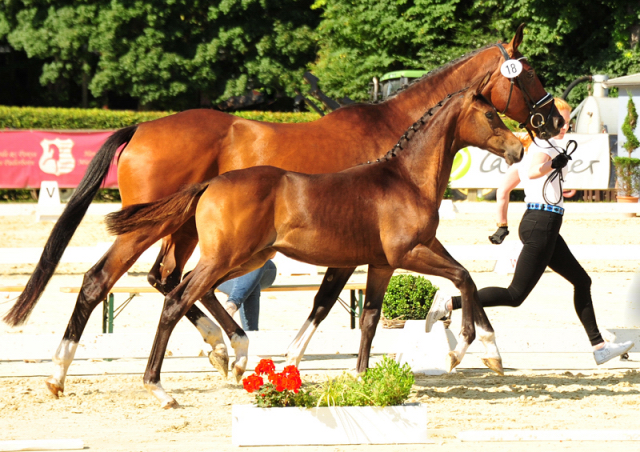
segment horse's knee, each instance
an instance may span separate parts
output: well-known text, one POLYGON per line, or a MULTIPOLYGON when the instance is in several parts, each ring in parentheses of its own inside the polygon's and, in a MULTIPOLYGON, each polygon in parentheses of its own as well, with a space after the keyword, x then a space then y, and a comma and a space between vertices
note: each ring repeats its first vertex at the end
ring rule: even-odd
POLYGON ((375 327, 379 321, 381 314, 381 309, 365 309, 362 313, 360 320, 360 326, 362 330, 369 329, 367 328, 375 327))
POLYGON ((459 267, 461 268, 456 269, 454 273, 452 281, 457 288, 462 291, 463 289, 468 288, 475 285, 475 284, 469 272, 463 267, 459 267))

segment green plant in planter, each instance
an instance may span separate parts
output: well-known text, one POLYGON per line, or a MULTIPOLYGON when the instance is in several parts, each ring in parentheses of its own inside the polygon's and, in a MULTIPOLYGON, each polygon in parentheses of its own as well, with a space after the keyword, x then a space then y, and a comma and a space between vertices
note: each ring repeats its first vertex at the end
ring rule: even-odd
POLYGON ((381 361, 358 377, 345 373, 334 379, 328 380, 318 386, 313 392, 317 400, 317 406, 391 406, 403 404, 408 398, 415 379, 412 371, 408 364, 401 366, 392 359, 386 356, 381 361))
POLYGON ((632 196, 640 190, 640 159, 630 157, 632 152, 640 146, 640 142, 634 132, 636 128, 638 119, 638 115, 631 95, 629 95, 629 100, 627 106, 627 115, 622 126, 622 131, 627 141, 622 145, 628 153, 628 157, 614 157, 613 161, 616 171, 618 187, 618 192, 620 196, 632 196))
POLYGON ((438 288, 425 278, 421 276, 407 275, 396 275, 391 278, 384 296, 382 308, 382 313, 386 319, 419 320, 425 319, 438 288))
POLYGON ((393 360, 386 356, 376 365, 357 377, 345 372, 339 377, 327 380, 319 384, 303 384, 298 369, 294 366, 286 366, 280 374, 275 371, 275 365, 271 359, 262 359, 255 369, 255 373, 243 379, 243 386, 247 392, 255 394, 255 405, 262 408, 279 407, 301 407, 312 408, 318 406, 390 406, 403 404, 408 398, 415 380, 413 373, 408 364, 401 366, 393 360))

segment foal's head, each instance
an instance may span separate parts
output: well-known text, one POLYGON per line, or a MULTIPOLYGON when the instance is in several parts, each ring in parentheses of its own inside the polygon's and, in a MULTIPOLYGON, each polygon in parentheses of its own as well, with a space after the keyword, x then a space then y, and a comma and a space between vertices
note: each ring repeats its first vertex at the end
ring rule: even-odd
POLYGON ((504 124, 494 106, 481 94, 484 88, 489 81, 491 75, 489 73, 469 88, 464 95, 463 105, 458 120, 456 138, 460 147, 473 146, 487 150, 504 158, 510 164, 521 161, 524 150, 521 143, 504 124))

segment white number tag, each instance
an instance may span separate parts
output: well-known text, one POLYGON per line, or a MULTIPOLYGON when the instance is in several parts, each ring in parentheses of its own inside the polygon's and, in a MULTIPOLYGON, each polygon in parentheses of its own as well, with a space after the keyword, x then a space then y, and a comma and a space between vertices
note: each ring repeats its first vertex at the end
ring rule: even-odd
POLYGON ((521 61, 511 59, 504 62, 501 66, 501 71, 502 75, 508 78, 513 78, 518 76, 522 71, 523 67, 521 61))

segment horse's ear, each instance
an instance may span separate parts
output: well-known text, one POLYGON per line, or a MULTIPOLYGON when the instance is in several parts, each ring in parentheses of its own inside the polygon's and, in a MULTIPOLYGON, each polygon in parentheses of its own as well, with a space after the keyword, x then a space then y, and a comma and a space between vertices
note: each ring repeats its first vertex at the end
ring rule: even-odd
POLYGON ((509 44, 512 50, 514 53, 522 42, 523 38, 523 31, 525 26, 524 22, 518 26, 514 36, 509 44))
POLYGON ((484 89, 488 83, 491 77, 491 72, 487 72, 486 74, 480 81, 477 85, 475 91, 475 95, 481 95, 484 89))

